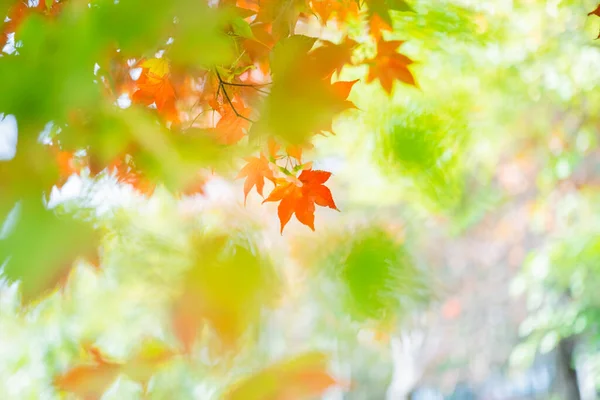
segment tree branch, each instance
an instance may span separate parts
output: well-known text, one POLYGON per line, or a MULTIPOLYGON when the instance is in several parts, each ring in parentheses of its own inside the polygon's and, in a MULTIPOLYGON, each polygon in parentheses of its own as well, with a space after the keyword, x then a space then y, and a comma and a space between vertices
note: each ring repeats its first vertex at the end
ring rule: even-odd
POLYGON ((237 117, 241 118, 249 122, 254 123, 254 121, 242 115, 237 111, 232 102, 225 88, 225 84, 226 84, 222 79, 218 71, 216 69, 215 72, 219 80, 219 88, 222 90, 225 97, 231 108, 237 117))

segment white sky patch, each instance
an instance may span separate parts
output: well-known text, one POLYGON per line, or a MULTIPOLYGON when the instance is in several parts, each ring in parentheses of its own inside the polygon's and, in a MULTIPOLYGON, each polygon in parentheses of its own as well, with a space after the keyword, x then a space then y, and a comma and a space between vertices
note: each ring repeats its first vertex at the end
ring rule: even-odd
POLYGON ((137 81, 140 77, 142 72, 142 68, 140 67, 136 67, 138 68, 134 68, 130 69, 129 74, 132 79, 132 80, 137 81))
POLYGON ((52 142, 51 136, 52 130, 54 123, 50 121, 45 126, 39 137, 39 141, 44 144, 51 144, 52 142))
POLYGON ((117 100, 117 104, 121 109, 125 109, 131 106, 131 102, 132 103, 128 93, 123 93, 117 100))
POLYGON ((11 54, 15 52, 16 51, 15 38, 15 34, 14 32, 7 34, 7 41, 2 50, 4 53, 11 54))
POLYGON ((81 193, 84 184, 82 178, 75 174, 69 177, 65 183, 60 189, 55 186, 52 188, 49 201, 48 202, 48 208, 52 208, 62 202, 75 199, 79 197, 81 193))
POLYGON ((18 135, 18 130, 16 118, 12 115, 5 116, 0 113, 0 161, 4 161, 11 160, 16 154, 18 135))

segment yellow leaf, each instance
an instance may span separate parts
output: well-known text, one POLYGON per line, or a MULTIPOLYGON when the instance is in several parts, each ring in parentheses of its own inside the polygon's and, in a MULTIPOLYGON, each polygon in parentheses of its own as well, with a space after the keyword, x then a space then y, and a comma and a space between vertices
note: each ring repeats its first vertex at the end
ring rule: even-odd
POLYGON ((144 68, 148 69, 148 72, 159 77, 163 77, 169 73, 169 66, 168 61, 162 58, 153 58, 143 62, 141 65, 144 68))

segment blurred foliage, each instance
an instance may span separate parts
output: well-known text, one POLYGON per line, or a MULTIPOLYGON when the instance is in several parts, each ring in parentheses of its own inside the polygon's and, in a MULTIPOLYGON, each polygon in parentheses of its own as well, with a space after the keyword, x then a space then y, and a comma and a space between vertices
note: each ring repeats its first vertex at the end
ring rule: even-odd
MULTIPOLYGON (((317 396, 330 386, 342 387, 348 398, 383 398, 394 364, 388 341, 444 297, 445 255, 434 265, 440 237, 458 240, 472 234, 471 228, 506 209, 524 208, 533 243, 522 244, 531 254, 514 285, 516 293, 527 294, 527 315, 519 332, 525 339, 512 355, 517 364, 553 350, 562 338, 581 337, 580 357, 593 365, 594 383, 600 383, 598 261, 600 256, 598 174, 599 42, 593 42, 600 20, 585 17, 596 5, 590 1, 522 1, 416 0, 376 12, 392 22, 393 29, 374 32, 389 40, 406 40, 400 51, 417 62, 408 66, 419 88, 394 84, 389 97, 379 83, 351 82, 364 78, 377 51, 370 19, 348 20, 348 33, 357 47, 335 47, 339 56, 328 58, 309 37, 289 36, 270 49, 260 29, 240 17, 240 9, 210 7, 193 1, 128 1, 58 2, 24 19, 0 56, 0 111, 18 120, 18 151, 14 158, 0 162, 0 213, 5 220, 0 243, 3 282, 0 291, 0 392, 6 399, 61 398, 63 391, 104 398, 293 398, 317 396), (270 62, 275 83, 251 89, 253 98, 268 89, 259 120, 243 133, 257 139, 225 147, 211 129, 193 125, 216 109, 204 109, 175 129, 151 108, 115 106, 122 93, 104 94, 116 70, 127 77, 140 59, 155 57, 157 51, 173 62, 165 77, 183 70, 216 75, 191 85, 199 94, 232 92, 248 58, 258 55, 270 62), (292 181, 314 155, 314 167, 334 172, 331 185, 342 213, 316 213, 323 222, 321 231, 304 237, 291 227, 289 238, 280 236, 272 207, 263 215, 251 195, 246 209, 241 206, 242 197, 228 193, 240 159, 263 146, 265 132, 287 145, 305 145, 268 154, 270 164, 292 181), (88 159, 86 170, 73 175, 72 162, 56 166, 54 150, 80 151, 76 159, 88 159), (184 194, 205 169, 214 177, 202 193, 184 194), (75 198, 49 206, 68 185, 81 185, 75 198), (333 68, 341 86, 322 79, 322 65, 333 68), (153 195, 144 198, 127 184, 142 188, 146 179, 153 195), (313 131, 336 132, 336 136, 312 139, 313 131), (255 47, 241 45, 258 36, 255 47), (52 291, 58 281, 64 284, 61 291, 52 291), (117 165, 114 159, 132 153, 117 165), (41 141, 50 151, 38 151, 41 141)), ((340 30, 317 24, 320 35, 336 37, 340 30)), ((177 107, 195 109, 200 97, 177 107)), ((284 17, 274 31, 290 30, 284 17)), ((282 182, 265 176, 268 189, 282 182)), ((2 15, 11 2, 0 1, 2 15)), ((233 103, 220 98, 222 108, 233 103)))

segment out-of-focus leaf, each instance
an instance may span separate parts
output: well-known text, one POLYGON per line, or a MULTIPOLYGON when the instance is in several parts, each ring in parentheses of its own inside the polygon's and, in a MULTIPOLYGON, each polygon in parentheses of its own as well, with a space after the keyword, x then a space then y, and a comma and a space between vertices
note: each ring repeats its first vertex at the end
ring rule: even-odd
POLYGON ((130 378, 145 385, 148 381, 156 372, 160 367, 172 359, 175 354, 173 350, 168 347, 162 342, 155 340, 146 340, 141 344, 141 348, 139 350, 131 359, 127 361, 123 367, 123 372, 130 378))
POLYGON ((218 65, 227 65, 232 63, 237 55, 234 37, 226 35, 226 29, 231 17, 230 11, 210 8, 206 4, 199 2, 187 2, 178 17, 173 43, 167 52, 167 56, 175 63, 190 66, 195 68, 210 69, 214 68, 218 65))
POLYGON ((337 58, 330 60, 327 53, 318 51, 309 52, 314 43, 314 39, 298 35, 295 35, 280 42, 275 48, 272 55, 273 84, 269 95, 265 101, 261 111, 261 117, 257 123, 253 124, 251 131, 261 135, 274 136, 286 144, 302 144, 307 143, 310 137, 323 131, 331 130, 332 119, 342 111, 355 107, 352 103, 346 100, 349 91, 340 91, 337 85, 330 83, 329 76, 341 66, 337 58))
POLYGON ((87 223, 75 220, 68 216, 57 216, 52 210, 48 210, 42 205, 41 201, 37 202, 32 199, 26 199, 20 203, 17 220, 13 229, 6 238, 0 240, 0 257, 4 260, 8 260, 2 273, 10 281, 19 281, 20 285, 23 303, 27 303, 38 298, 65 281, 74 261, 81 256, 94 261, 97 257, 98 233, 87 223))
POLYGON ((187 351, 192 349, 199 327, 206 322, 211 326, 225 345, 233 346, 240 337, 258 318, 262 309, 270 304, 276 290, 272 267, 267 260, 255 254, 248 243, 237 243, 228 236, 213 236, 211 237, 200 237, 194 240, 195 253, 193 266, 185 276, 183 292, 175 301, 172 317, 175 332, 187 351))
POLYGON ((363 322, 370 321, 384 324, 403 316, 429 301, 430 293, 427 288, 427 275, 415 266, 411 257, 403 242, 396 235, 381 227, 376 225, 372 227, 345 229, 342 233, 332 229, 331 236, 327 236, 327 246, 315 249, 314 256, 309 258, 312 264, 324 266, 316 273, 325 279, 317 289, 334 310, 349 316, 354 320, 363 322))
POLYGON ((101 398, 104 393, 114 382, 122 370, 122 364, 105 360, 101 353, 96 349, 88 349, 93 359, 86 363, 81 364, 54 378, 54 386, 60 391, 72 393, 85 400, 97 400, 101 398))
POLYGON ((391 94, 394 82, 398 80, 413 86, 417 86, 414 78, 411 72, 407 67, 413 63, 411 59, 401 54, 397 53, 397 48, 402 45, 403 41, 386 41, 380 40, 377 45, 378 49, 377 55, 374 59, 370 61, 369 73, 367 79, 367 83, 379 78, 379 80, 386 93, 391 94))
POLYGON ((327 372, 327 355, 315 352, 305 354, 277 362, 264 370, 244 379, 230 388, 224 398, 228 400, 261 400, 266 399, 277 400, 292 399, 297 400, 313 398, 320 395, 330 387, 337 384, 336 380, 327 372))
POLYGON ((247 177, 244 183, 244 190, 245 200, 246 202, 247 196, 253 187, 256 187, 256 190, 259 195, 263 196, 263 191, 265 178, 267 179, 274 180, 273 173, 269 166, 269 163, 266 157, 261 152, 260 157, 250 157, 246 159, 247 163, 240 171, 237 178, 247 177))
POLYGON ((232 20, 232 25, 234 33, 239 36, 248 39, 254 39, 254 35, 250 26, 248 22, 242 18, 238 17, 232 20))
POLYGON ((158 0, 124 0, 117 2, 110 0, 98 0, 90 4, 91 23, 98 37, 119 49, 126 55, 136 57, 143 55, 150 49, 155 48, 165 42, 172 27, 177 8, 184 2, 177 0, 166 2, 158 0))

